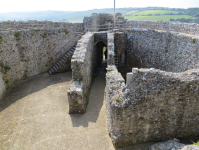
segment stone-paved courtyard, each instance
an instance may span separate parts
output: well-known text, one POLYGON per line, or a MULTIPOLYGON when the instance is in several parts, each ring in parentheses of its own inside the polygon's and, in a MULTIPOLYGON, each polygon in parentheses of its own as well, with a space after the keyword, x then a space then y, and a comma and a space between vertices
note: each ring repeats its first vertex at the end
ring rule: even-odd
POLYGON ((68 114, 68 106, 67 91, 71 82, 71 71, 50 76, 46 73, 40 75, 31 79, 26 80, 19 84, 14 86, 6 91, 0 102, 0 149, 3 150, 11 149, 22 150, 34 150, 38 149, 43 150, 63 150, 67 149, 76 150, 98 150, 109 150, 114 149, 111 141, 109 137, 107 129, 105 99, 104 101, 105 77, 103 76, 98 76, 94 78, 92 85, 89 103, 86 114, 78 115, 72 115, 68 114))

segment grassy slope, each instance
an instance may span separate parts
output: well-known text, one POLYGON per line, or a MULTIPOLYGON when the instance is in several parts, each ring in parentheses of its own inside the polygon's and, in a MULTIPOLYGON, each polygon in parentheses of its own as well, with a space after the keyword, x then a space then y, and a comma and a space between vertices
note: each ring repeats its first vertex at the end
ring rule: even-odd
POLYGON ((133 15, 144 15, 153 14, 151 15, 160 14, 161 15, 169 13, 178 14, 180 12, 184 13, 181 11, 177 11, 163 10, 145 10, 147 11, 137 12, 133 13, 133 15))
POLYGON ((173 19, 183 18, 187 19, 192 17, 193 16, 183 15, 162 15, 158 16, 126 16, 125 19, 132 20, 146 20, 159 21, 163 20, 164 21, 168 21, 172 18, 173 19))
POLYGON ((170 13, 177 14, 182 11, 178 11, 162 10, 145 10, 147 11, 136 12, 130 13, 132 14, 124 15, 125 19, 132 20, 146 20, 159 21, 163 20, 164 21, 169 21, 172 17, 172 19, 185 18, 185 19, 192 18, 192 16, 186 15, 162 15, 165 14, 170 13), (153 16, 140 16, 143 15, 149 15, 147 14, 152 14, 153 16), (160 16, 154 16, 156 14, 160 14, 160 16), (139 15, 137 16, 134 15, 139 15))

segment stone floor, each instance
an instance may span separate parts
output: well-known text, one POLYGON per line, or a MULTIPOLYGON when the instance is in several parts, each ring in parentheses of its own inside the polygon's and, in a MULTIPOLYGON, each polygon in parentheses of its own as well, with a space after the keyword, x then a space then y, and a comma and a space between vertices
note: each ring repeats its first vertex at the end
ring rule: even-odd
POLYGON ((93 80, 91 89, 90 100, 86 114, 78 115, 72 115, 68 114, 68 106, 67 91, 71 82, 71 72, 70 72, 53 75, 49 75, 45 73, 16 85, 6 91, 6 92, 0 101, 0 150, 14 149, 17 150, 36 150, 38 149, 43 150, 47 149, 48 150, 85 150, 113 150, 114 148, 107 131, 106 109, 104 100, 105 78, 102 76, 96 76, 93 80))

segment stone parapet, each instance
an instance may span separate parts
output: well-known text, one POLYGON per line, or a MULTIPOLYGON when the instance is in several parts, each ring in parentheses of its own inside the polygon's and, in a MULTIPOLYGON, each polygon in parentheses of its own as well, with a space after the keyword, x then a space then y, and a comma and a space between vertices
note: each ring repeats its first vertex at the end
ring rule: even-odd
POLYGON ((179 23, 167 21, 128 21, 125 23, 123 23, 119 26, 122 28, 132 28, 149 29, 157 30, 172 31, 182 33, 190 34, 195 35, 199 35, 199 24, 191 23, 183 23, 181 22, 179 23))
POLYGON ((43 29, 60 28, 66 28, 72 30, 74 30, 76 32, 83 32, 84 30, 84 28, 83 23, 76 23, 60 22, 44 21, 30 20, 28 21, 1 21, 0 24, 0 30, 9 30, 26 29, 43 29))

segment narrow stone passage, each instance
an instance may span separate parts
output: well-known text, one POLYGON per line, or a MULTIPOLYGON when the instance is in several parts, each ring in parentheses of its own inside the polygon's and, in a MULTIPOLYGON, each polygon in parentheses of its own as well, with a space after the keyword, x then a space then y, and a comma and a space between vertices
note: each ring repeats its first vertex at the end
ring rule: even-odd
POLYGON ((86 114, 76 115, 68 115, 68 106, 67 91, 71 82, 71 72, 67 72, 65 73, 56 74, 51 76, 46 73, 40 75, 22 82, 19 84, 8 89, 0 101, 0 149, 5 150, 9 149, 22 150, 62 150, 110 150, 114 149, 107 130, 107 120, 104 96, 105 84, 105 76, 96 75, 93 80, 90 95, 90 99, 86 114))

